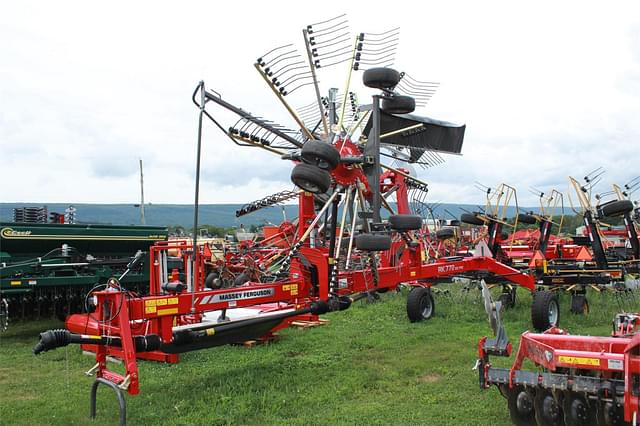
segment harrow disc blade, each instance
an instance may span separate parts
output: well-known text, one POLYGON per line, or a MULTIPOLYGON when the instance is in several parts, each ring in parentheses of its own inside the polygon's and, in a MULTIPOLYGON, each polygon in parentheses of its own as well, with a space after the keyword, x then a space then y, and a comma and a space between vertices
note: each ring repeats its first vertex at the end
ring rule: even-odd
POLYGON ((624 409, 622 405, 618 403, 606 402, 601 402, 597 408, 597 424, 600 426, 623 426, 630 425, 630 423, 624 421, 624 409))
POLYGON ((540 426, 564 426, 564 416, 560 402, 555 399, 552 393, 547 390, 540 389, 536 394, 534 401, 535 416, 537 424, 540 426))
POLYGON ((492 298, 491 293, 484 280, 481 281, 482 294, 484 303, 484 307, 489 319, 490 325, 493 331, 494 335, 497 335, 499 326, 498 310, 499 308, 494 302, 492 298))
POLYGON ((567 426, 588 426, 596 424, 596 418, 594 410, 583 395, 573 392, 569 392, 565 395, 563 407, 565 422, 567 426))
POLYGON ((512 422, 517 426, 532 426, 536 425, 534 398, 533 394, 523 386, 516 386, 507 391, 508 407, 512 422))

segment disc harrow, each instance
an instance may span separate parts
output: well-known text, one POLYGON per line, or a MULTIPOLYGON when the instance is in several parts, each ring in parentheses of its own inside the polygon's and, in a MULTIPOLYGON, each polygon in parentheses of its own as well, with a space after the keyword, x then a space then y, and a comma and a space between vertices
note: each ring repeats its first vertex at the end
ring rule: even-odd
POLYGON ((494 302, 487 286, 483 282, 483 295, 495 338, 482 337, 478 344, 479 359, 476 364, 481 389, 489 389, 493 384, 506 399, 511 420, 516 425, 553 425, 584 426, 597 424, 605 426, 637 424, 640 392, 640 335, 638 331, 640 315, 627 313, 616 315, 613 324, 613 331, 610 337, 586 336, 571 335, 562 329, 552 328, 542 333, 525 332, 521 335, 519 345, 512 366, 508 368, 493 367, 489 356, 509 357, 512 353, 512 348, 500 319, 501 302, 494 302), (523 365, 527 359, 537 367, 535 371, 524 370, 523 365))

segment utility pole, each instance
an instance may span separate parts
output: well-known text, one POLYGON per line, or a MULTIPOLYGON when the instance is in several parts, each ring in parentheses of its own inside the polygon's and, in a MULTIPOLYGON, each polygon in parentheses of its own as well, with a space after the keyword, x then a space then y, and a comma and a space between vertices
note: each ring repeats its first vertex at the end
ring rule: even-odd
POLYGON ((140 177, 141 202, 140 203, 140 220, 142 225, 145 225, 145 221, 144 202, 144 197, 143 176, 143 168, 142 159, 139 159, 140 177))

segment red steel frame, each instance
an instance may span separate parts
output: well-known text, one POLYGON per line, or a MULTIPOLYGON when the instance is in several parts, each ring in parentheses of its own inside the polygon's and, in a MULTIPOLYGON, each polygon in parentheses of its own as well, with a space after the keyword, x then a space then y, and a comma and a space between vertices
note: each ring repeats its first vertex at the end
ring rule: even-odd
MULTIPOLYGON (((570 335, 560 328, 552 328, 543 333, 526 332, 521 335, 519 347, 509 373, 509 388, 516 386, 516 372, 521 370, 523 362, 527 359, 551 372, 562 371, 589 371, 589 375, 609 380, 614 375, 622 375, 624 382, 624 421, 629 422, 638 415, 640 399, 632 387, 640 375, 640 334, 636 332, 636 325, 640 320, 636 313, 632 326, 615 331, 611 337, 587 336, 570 335)), ((486 337, 479 340, 478 348, 480 359, 486 361, 482 364, 483 386, 487 389, 492 384, 490 378, 491 365, 488 361, 488 355, 485 349, 486 337)), ((542 373, 537 373, 537 383, 526 383, 530 386, 543 384, 542 373)), ((512 350, 509 342, 504 356, 509 356, 512 350)))

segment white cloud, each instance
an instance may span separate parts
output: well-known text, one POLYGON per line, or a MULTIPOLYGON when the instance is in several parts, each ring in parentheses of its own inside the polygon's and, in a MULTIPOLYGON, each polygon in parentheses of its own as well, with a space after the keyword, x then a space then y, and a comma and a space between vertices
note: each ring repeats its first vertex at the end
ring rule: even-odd
MULTIPOLYGON (((607 169, 606 182, 622 182, 634 177, 640 143, 640 11, 635 1, 604 5, 593 2, 539 2, 527 4, 512 2, 417 3, 399 8, 392 19, 379 11, 389 9, 388 2, 347 3, 330 1, 312 13, 295 2, 245 4, 212 2, 190 2, 182 5, 138 2, 4 2, 0 7, 0 142, 3 164, 0 169, 1 201, 82 202, 132 202, 138 198, 137 160, 144 158, 147 199, 155 203, 190 203, 193 197, 197 111, 189 98, 200 78, 229 101, 256 114, 293 125, 252 66, 257 57, 276 45, 294 42, 300 47, 302 26, 330 17, 322 11, 347 12, 352 32, 384 30, 397 25, 402 26, 397 66, 418 78, 440 81, 442 86, 422 115, 468 124, 462 157, 448 157, 447 163, 420 174, 431 183, 431 198, 448 202, 481 202, 483 196, 472 187, 475 180, 493 186, 504 181, 519 187, 523 204, 534 199, 526 192, 529 186, 565 189, 567 174, 581 175, 601 165, 607 169)), ((202 202, 245 202, 289 187, 290 164, 274 156, 235 146, 207 122, 203 150, 202 202)), ((345 69, 319 73, 323 90, 344 85, 345 69)), ((311 102, 313 98, 291 95, 294 107, 311 102)), ((359 90, 362 103, 371 92, 359 90)))

